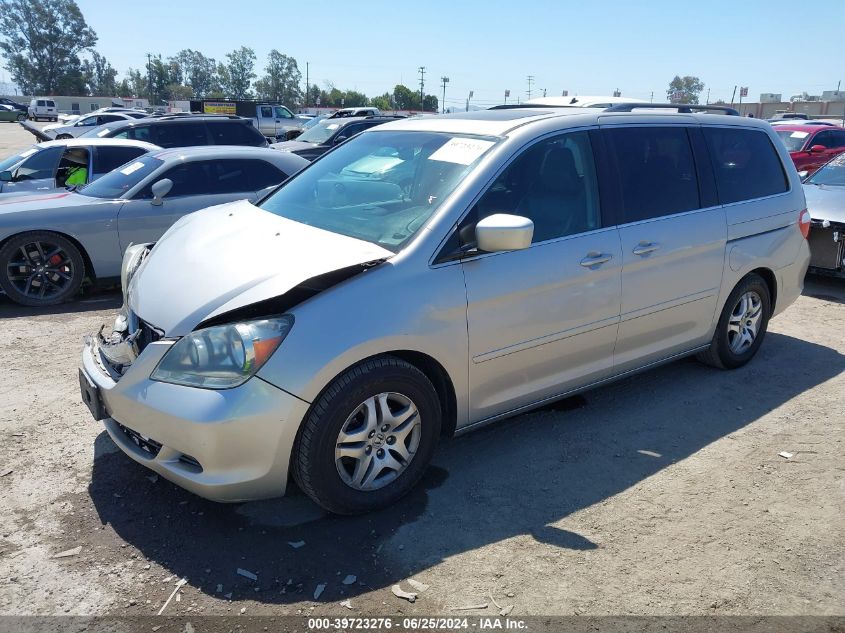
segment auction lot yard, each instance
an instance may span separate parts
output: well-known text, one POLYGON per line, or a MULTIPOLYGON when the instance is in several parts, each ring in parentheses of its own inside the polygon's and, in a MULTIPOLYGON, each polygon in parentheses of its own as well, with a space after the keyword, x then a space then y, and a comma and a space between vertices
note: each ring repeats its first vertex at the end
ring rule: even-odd
MULTIPOLYGON (((810 277, 800 300, 772 322, 759 355, 743 369, 724 373, 686 359, 443 444, 418 490, 390 510, 354 518, 327 516, 294 487, 286 499, 225 506, 205 501, 157 477, 122 454, 80 401, 76 371, 83 335, 111 322, 121 300, 117 291, 96 292, 74 303, 39 311, 0 301, 0 614, 82 614, 155 615, 183 577, 188 580, 164 613, 316 615, 499 614, 493 603, 513 607, 512 615, 761 614, 845 615, 845 281, 810 277), (414 592, 408 578, 430 585, 413 604, 392 595, 392 584, 414 592), (456 612, 451 608, 488 603, 488 608, 456 612)), ((34 141, 18 125, 0 124, 0 158, 34 141)))

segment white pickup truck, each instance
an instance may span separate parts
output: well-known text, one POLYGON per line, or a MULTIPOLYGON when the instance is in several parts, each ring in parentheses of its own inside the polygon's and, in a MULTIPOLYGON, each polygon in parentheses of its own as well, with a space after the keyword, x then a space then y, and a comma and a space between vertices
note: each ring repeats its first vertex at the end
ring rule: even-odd
POLYGON ((289 130, 299 130, 309 119, 295 115, 285 106, 268 102, 240 100, 227 100, 206 100, 172 101, 168 104, 171 112, 188 112, 208 114, 231 114, 251 119, 253 123, 266 138, 275 140, 277 136, 283 135, 289 130))

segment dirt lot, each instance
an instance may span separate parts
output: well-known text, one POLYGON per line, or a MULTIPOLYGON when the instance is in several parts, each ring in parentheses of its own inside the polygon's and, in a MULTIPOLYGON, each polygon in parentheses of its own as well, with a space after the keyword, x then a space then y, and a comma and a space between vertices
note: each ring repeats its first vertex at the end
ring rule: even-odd
MULTIPOLYGON (((808 614, 845 615, 845 282, 810 278, 803 298, 775 320, 757 358, 742 370, 722 372, 685 360, 443 444, 419 491, 388 511, 359 518, 327 517, 298 492, 276 501, 235 505, 208 503, 158 478, 117 451, 100 424, 94 422, 79 398, 76 371, 82 336, 111 320, 120 300, 116 293, 101 293, 41 313, 0 302, 0 614, 157 614, 181 577, 188 581, 165 613, 264 614, 449 614, 451 607, 489 603, 488 609, 468 612, 495 615, 490 595, 501 605, 514 605, 513 614, 808 614), (390 586, 412 578, 431 586, 412 604, 392 596, 390 586), (257 581, 236 573, 239 568, 256 574, 257 581), (340 603, 350 598, 352 612, 340 603)), ((0 157, 32 141, 18 126, 0 124, 0 157)))

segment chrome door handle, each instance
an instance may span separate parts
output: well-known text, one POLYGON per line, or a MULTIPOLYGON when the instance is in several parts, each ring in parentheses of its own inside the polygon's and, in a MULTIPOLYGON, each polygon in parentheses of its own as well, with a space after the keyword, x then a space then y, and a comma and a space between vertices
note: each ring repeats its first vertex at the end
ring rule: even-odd
POLYGON ((589 268, 603 264, 611 260, 612 259, 612 255, 594 252, 586 254, 588 255, 579 262, 581 266, 589 268))
POLYGON ((649 254, 659 249, 660 245, 656 243, 648 242, 641 242, 632 250, 633 254, 642 256, 649 254))

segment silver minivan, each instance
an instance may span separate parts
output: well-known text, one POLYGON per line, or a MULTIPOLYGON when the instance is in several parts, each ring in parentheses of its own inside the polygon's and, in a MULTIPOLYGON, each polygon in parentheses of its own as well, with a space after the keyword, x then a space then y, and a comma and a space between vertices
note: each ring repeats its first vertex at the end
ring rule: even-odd
POLYGON ((42 99, 32 99, 29 104, 28 113, 29 118, 36 121, 43 119, 51 121, 58 121, 58 111, 54 100, 41 98, 42 99))
POLYGON ((708 364, 731 370, 749 362, 763 342, 769 320, 799 297, 808 263, 809 218, 798 174, 768 123, 733 116, 615 105, 607 109, 542 107, 503 109, 397 121, 366 131, 333 149, 255 205, 244 201, 213 207, 182 218, 156 244, 129 248, 122 271, 125 303, 111 334, 88 336, 82 355, 80 386, 83 399, 126 455, 187 489, 212 500, 235 501, 283 495, 290 476, 320 505, 336 513, 358 513, 390 505, 419 481, 440 437, 464 432, 649 367, 693 354, 708 364))

